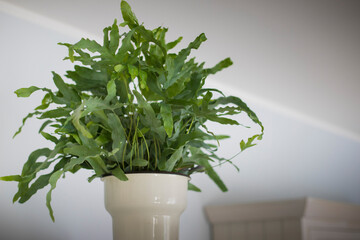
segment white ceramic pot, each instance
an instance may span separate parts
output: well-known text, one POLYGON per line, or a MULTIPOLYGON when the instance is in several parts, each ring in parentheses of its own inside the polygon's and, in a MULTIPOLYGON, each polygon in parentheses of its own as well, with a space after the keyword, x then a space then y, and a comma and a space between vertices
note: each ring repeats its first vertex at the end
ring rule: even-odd
POLYGON ((105 189, 105 208, 111 214, 113 222, 113 240, 177 240, 179 233, 179 222, 180 216, 185 209, 187 204, 187 189, 189 177, 177 174, 155 173, 133 173, 127 175, 129 181, 121 181, 113 176, 103 177, 105 189))

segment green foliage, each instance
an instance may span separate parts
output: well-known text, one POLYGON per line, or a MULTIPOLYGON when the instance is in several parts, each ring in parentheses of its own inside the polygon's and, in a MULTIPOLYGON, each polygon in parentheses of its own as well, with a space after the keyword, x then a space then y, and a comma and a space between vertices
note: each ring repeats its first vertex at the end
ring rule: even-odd
MULTIPOLYGON (((94 172, 88 181, 111 174, 122 180, 127 180, 126 173, 141 171, 165 171, 189 175, 199 172, 205 172, 218 186, 223 192, 228 190, 215 171, 214 166, 232 162, 228 159, 221 158, 216 155, 217 146, 213 144, 228 136, 217 136, 208 129, 205 122, 210 121, 222 124, 243 125, 228 117, 244 112, 256 124, 260 126, 262 132, 240 142, 240 152, 255 145, 255 140, 261 140, 263 133, 263 127, 256 115, 241 99, 233 96, 226 97, 220 90, 203 88, 207 76, 230 66, 232 62, 228 57, 211 68, 204 68, 204 63, 197 63, 194 58, 188 59, 191 51, 198 48, 206 39, 205 34, 201 34, 185 48, 176 53, 170 52, 182 39, 181 37, 172 42, 166 43, 165 36, 167 29, 162 27, 150 30, 139 24, 137 19, 127 2, 121 1, 121 10, 124 22, 118 25, 116 19, 113 25, 104 29, 104 41, 102 45, 95 41, 83 38, 75 44, 59 43, 68 48, 69 52, 67 59, 74 63, 74 70, 67 71, 66 77, 73 82, 64 81, 61 76, 53 72, 53 78, 57 91, 36 87, 22 88, 15 91, 18 97, 28 97, 34 92, 40 90, 45 92, 42 102, 35 110, 24 118, 23 125, 28 118, 35 116, 44 121, 39 131, 43 137, 56 145, 53 149, 44 148, 33 151, 24 165, 21 175, 1 177, 0 181, 18 181, 18 191, 14 197, 14 201, 25 202, 40 189, 50 185, 50 190, 47 195, 46 202, 51 217, 54 221, 53 211, 50 204, 52 192, 60 176, 68 172, 74 173, 80 169, 86 169, 94 172), (130 29, 120 34, 119 27, 130 29), (47 170, 48 174, 40 175, 42 170, 47 170), (214 97, 215 93, 221 97, 214 97)), ((200 191, 200 189, 189 182, 189 190, 200 191)), ((21 132, 21 126, 15 135, 21 132)))

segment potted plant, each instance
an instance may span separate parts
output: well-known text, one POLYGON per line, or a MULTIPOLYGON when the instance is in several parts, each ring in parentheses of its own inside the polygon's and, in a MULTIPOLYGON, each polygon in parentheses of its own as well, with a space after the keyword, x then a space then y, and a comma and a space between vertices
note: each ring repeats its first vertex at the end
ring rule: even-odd
POLYGON ((121 10, 124 22, 119 25, 115 19, 113 25, 104 29, 103 45, 85 38, 74 44, 58 43, 68 48, 70 54, 65 59, 78 64, 64 75, 73 82, 65 82, 61 76, 53 71, 53 80, 57 89, 41 88, 33 86, 19 89, 15 91, 18 97, 28 97, 35 91, 45 92, 42 103, 23 119, 23 124, 15 134, 19 134, 27 119, 34 116, 44 122, 38 132, 46 139, 54 143, 54 148, 40 148, 31 153, 24 165, 21 174, 1 177, 0 181, 18 181, 18 191, 13 198, 14 202, 24 203, 32 197, 38 190, 50 185, 50 189, 46 197, 46 204, 53 222, 54 217, 51 205, 51 195, 60 177, 67 172, 75 173, 81 169, 90 170, 94 174, 88 178, 89 182, 96 178, 102 178, 105 184, 105 204, 113 219, 114 238, 138 239, 176 239, 178 234, 178 219, 186 204, 186 189, 197 191, 201 190, 188 182, 192 173, 205 172, 223 192, 228 189, 214 170, 213 165, 232 164, 231 159, 226 159, 216 155, 218 141, 228 137, 214 134, 207 126, 208 120, 222 124, 241 125, 229 117, 244 112, 256 124, 260 126, 260 133, 240 142, 240 152, 255 145, 254 141, 262 139, 263 127, 256 115, 239 97, 226 96, 219 90, 204 87, 206 77, 233 64, 229 57, 210 68, 205 68, 203 63, 197 63, 194 58, 189 59, 190 52, 198 48, 206 39, 205 34, 201 34, 185 48, 176 53, 171 50, 183 39, 181 37, 171 42, 165 42, 166 28, 162 27, 150 30, 140 24, 127 2, 121 1, 121 10), (119 27, 129 29, 120 34, 119 27), (43 174, 43 170, 50 170, 47 174, 43 174), (132 229, 136 222, 136 231, 132 229))

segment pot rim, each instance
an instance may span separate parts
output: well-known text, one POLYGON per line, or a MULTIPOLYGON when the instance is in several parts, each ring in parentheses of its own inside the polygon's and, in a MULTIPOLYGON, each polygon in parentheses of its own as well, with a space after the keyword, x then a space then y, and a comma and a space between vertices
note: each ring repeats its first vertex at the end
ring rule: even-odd
MULTIPOLYGON (((187 177, 190 181, 191 177, 190 176, 185 174, 173 172, 163 171, 135 171, 131 172, 125 172, 125 175, 140 174, 162 174, 173 175, 177 175, 187 177)), ((111 176, 115 176, 111 174, 106 174, 101 177, 102 178, 108 177, 111 176)))

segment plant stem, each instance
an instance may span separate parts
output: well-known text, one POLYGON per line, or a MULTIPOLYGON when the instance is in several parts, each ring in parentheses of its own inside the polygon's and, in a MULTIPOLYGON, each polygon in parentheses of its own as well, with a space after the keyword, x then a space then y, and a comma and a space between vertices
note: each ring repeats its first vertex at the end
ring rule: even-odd
POLYGON ((126 142, 125 145, 122 156, 122 161, 123 169, 125 169, 125 163, 124 165, 125 160, 125 156, 128 142, 126 142))
POLYGON ((185 127, 186 129, 187 124, 191 121, 189 120, 193 120, 191 119, 187 120, 186 122, 180 130, 180 133, 185 127))
POLYGON ((157 152, 156 139, 154 138, 153 137, 154 141, 155 155, 155 171, 157 167, 157 160, 158 162, 157 156, 157 152))
POLYGON ((188 129, 186 134, 189 134, 190 131, 194 121, 194 117, 193 117, 190 125, 188 129))

